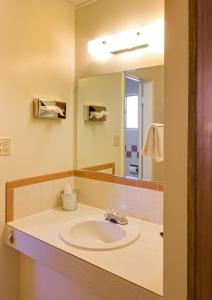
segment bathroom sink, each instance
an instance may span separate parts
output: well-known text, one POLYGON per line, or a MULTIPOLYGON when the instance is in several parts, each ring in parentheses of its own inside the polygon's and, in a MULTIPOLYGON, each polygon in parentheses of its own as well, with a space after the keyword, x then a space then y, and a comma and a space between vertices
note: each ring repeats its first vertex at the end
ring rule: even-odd
POLYGON ((75 218, 67 223, 65 225, 63 229, 60 233, 60 238, 66 243, 73 246, 86 249, 97 250, 102 250, 118 248, 125 246, 134 241, 139 237, 140 230, 137 224, 130 221, 127 225, 123 225, 115 224, 105 220, 103 216, 98 215, 96 216, 87 216, 75 218))

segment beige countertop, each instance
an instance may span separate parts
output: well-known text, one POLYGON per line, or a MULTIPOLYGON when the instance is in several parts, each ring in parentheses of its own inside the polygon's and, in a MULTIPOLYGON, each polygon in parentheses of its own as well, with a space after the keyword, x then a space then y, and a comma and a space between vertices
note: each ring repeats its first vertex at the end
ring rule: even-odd
POLYGON ((60 239, 59 234, 63 228, 65 223, 76 217, 83 216, 100 214, 102 215, 106 212, 100 209, 80 204, 79 203, 77 211, 63 211, 62 208, 57 208, 49 210, 36 214, 8 223, 9 226, 37 239, 79 258, 116 275, 153 292, 159 295, 163 295, 163 238, 159 235, 162 230, 162 226, 155 224, 142 221, 138 219, 133 219, 133 221, 137 223, 140 228, 141 233, 139 238, 132 243, 124 247, 105 251, 81 249, 71 246, 65 243, 60 239))

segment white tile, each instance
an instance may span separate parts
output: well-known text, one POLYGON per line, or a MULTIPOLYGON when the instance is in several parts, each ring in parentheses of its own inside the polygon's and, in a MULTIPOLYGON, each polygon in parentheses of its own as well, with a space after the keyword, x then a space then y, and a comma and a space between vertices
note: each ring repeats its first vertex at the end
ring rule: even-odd
POLYGON ((162 224, 163 220, 162 221, 163 215, 163 193, 151 190, 135 188, 130 188, 129 186, 127 194, 127 198, 128 206, 132 216, 151 222, 159 224, 162 224))
POLYGON ((101 186, 99 181, 81 178, 77 178, 77 180, 75 180, 75 186, 80 192, 79 198, 80 202, 85 204, 93 206, 100 207, 102 206, 101 200, 100 199, 102 194, 101 191, 101 186))
MULTIPOLYGON (((73 178, 71 177, 69 178, 61 179, 27 186, 14 189, 14 218, 16 219, 24 217, 28 215, 32 214, 61 205, 60 192, 63 190, 65 183, 70 182, 73 186, 73 178)), ((2 192, 0 188, 0 197, 1 195, 2 192)), ((1 201, 1 205, 3 206, 2 211, 4 207, 1 201)), ((5 204, 5 199, 4 202, 5 204)))
POLYGON ((29 210, 29 214, 33 214, 42 211, 41 193, 41 185, 39 184, 33 184, 35 185, 30 185, 28 188, 29 191, 28 192, 29 210))
POLYGON ((145 220, 151 222, 159 224, 163 224, 163 193, 161 192, 145 189, 127 186, 105 182, 83 178, 75 177, 74 181, 76 187, 80 189, 80 202, 89 205, 104 209, 110 208, 114 208, 120 213, 127 215, 145 220))
POLYGON ((42 210, 44 210, 52 208, 62 204, 60 195, 61 191, 63 191, 64 186, 66 183, 70 183, 72 187, 74 181, 73 177, 69 177, 67 178, 61 179, 45 182, 40 184, 41 188, 41 196, 42 210))
POLYGON ((44 210, 52 208, 57 206, 58 200, 58 196, 59 195, 55 194, 55 184, 53 181, 49 181, 41 184, 41 196, 42 210, 44 210))
POLYGON ((21 187, 14 189, 14 219, 17 219, 25 217, 28 215, 29 215, 30 210, 29 195, 29 186, 24 186, 26 187, 21 187))
POLYGON ((92 206, 104 209, 115 208, 119 213, 138 218, 151 222, 159 224, 163 224, 163 193, 151 190, 127 186, 100 181, 82 178, 77 178, 69 177, 71 178, 66 178, 42 183, 15 189, 15 199, 14 203, 15 209, 15 218, 20 218, 37 212, 55 207, 62 204, 60 193, 63 189, 65 184, 69 183, 80 190, 80 202, 92 206))

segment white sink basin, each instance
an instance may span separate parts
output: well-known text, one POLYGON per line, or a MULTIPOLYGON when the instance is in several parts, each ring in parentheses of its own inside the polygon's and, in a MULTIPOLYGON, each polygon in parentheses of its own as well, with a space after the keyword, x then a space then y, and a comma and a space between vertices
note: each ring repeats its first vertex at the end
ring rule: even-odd
POLYGON ((77 247, 86 249, 99 250, 113 249, 125 246, 134 241, 139 237, 140 230, 137 224, 129 221, 129 224, 123 225, 115 224, 105 220, 103 216, 96 215, 98 216, 87 216, 76 218, 65 224, 64 229, 60 232, 60 236, 63 241, 68 244, 77 247))

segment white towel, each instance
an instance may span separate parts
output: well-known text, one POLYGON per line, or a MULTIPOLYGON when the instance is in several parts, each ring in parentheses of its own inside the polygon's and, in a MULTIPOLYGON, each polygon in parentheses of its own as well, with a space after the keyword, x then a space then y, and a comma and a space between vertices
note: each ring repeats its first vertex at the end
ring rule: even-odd
POLYGON ((152 156, 155 160, 156 162, 160 162, 164 160, 164 124, 157 123, 153 123, 149 128, 146 136, 145 139, 144 145, 142 150, 142 154, 145 156, 152 156))

